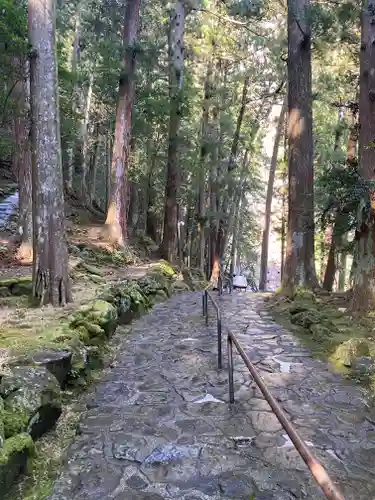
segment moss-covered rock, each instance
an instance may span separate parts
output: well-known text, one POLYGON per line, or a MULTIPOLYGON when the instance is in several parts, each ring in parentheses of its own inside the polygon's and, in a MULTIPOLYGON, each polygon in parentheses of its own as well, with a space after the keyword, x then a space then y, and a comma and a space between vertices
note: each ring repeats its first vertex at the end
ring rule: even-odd
POLYGON ((163 260, 160 260, 156 265, 152 266, 152 272, 155 272, 159 274, 163 275, 168 278, 172 278, 176 275, 176 271, 174 269, 167 261, 163 260))
POLYGON ((189 286, 183 281, 181 280, 176 280, 173 284, 173 288, 172 286, 173 292, 180 293, 185 292, 189 292, 190 290, 189 286))
POLYGON ((27 295, 31 294, 32 290, 32 277, 17 277, 15 278, 9 278, 4 280, 0 280, 0 296, 5 297, 9 295, 18 296, 27 295))
POLYGON ((331 337, 332 337, 332 330, 328 328, 322 324, 318 323, 314 324, 310 324, 310 330, 312 334, 312 339, 316 341, 326 340, 327 339, 331 337))
POLYGON ((305 328, 310 328, 311 325, 320 323, 322 319, 321 315, 315 310, 306 310, 293 314, 291 317, 291 323, 299 325, 305 328))
POLYGON ((72 365, 72 352, 66 350, 62 350, 46 350, 34 353, 30 357, 31 361, 38 366, 44 366, 51 374, 55 376, 61 387, 63 387, 67 381, 69 377, 72 365))
POLYGON ((34 449, 34 444, 30 435, 26 433, 22 433, 5 440, 4 445, 0 450, 0 492, 5 493, 19 474, 25 469, 28 457, 31 455, 34 449))
POLYGON ((52 428, 61 413, 61 398, 60 387, 55 377, 44 367, 21 366, 12 368, 11 372, 3 376, 0 386, 0 394, 4 401, 4 429, 5 437, 8 438, 19 433, 26 432, 30 433, 32 437, 37 438, 52 428))
POLYGON ((102 299, 96 299, 91 305, 81 307, 74 315, 70 324, 70 328, 77 329, 81 334, 82 339, 90 344, 90 340, 99 338, 103 340, 113 334, 116 328, 118 316, 116 307, 112 304, 102 299))
POLYGON ((353 338, 341 344, 337 347, 333 356, 337 363, 341 364, 346 367, 351 367, 355 359, 365 356, 369 356, 370 353, 368 341, 365 339, 353 338))

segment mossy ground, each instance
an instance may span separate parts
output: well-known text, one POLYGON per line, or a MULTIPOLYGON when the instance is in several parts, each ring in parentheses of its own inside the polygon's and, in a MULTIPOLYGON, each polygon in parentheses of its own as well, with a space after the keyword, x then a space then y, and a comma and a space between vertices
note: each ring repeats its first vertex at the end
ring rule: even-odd
MULTIPOLYGON (((25 270, 11 267, 3 275, 0 314, 0 372, 5 372, 16 359, 18 364, 30 363, 32 353, 36 351, 70 348, 73 353, 72 381, 63 393, 63 414, 58 421, 57 427, 35 442, 35 451, 29 460, 27 474, 15 484, 4 499, 9 500, 45 500, 50 494, 53 481, 58 473, 66 450, 76 434, 77 423, 83 410, 79 395, 100 377, 107 360, 112 360, 123 335, 129 331, 128 327, 119 325, 116 335, 112 335, 120 316, 117 298, 126 311, 130 310, 135 317, 147 311, 153 304, 166 299, 173 287, 171 278, 176 276, 175 270, 165 261, 153 262, 149 260, 143 263, 135 256, 132 248, 124 255, 104 245, 95 246, 96 238, 91 242, 70 239, 70 265, 73 289, 74 302, 62 309, 49 307, 34 307, 26 294, 31 279, 25 270), (79 352, 83 345, 90 354, 90 365, 88 370, 79 352), (22 293, 16 296, 6 292, 8 288, 22 293), (78 352, 75 360, 75 347, 78 352)), ((6 417, 5 437, 12 435, 23 426, 6 417), (16 425, 9 429, 10 420, 16 425)))
POLYGON ((364 385, 369 389, 369 397, 375 395, 374 375, 362 377, 352 371, 351 360, 357 357, 365 356, 373 359, 375 364, 375 319, 374 315, 355 316, 350 313, 348 300, 345 294, 333 294, 315 295, 306 290, 298 289, 293 298, 287 297, 280 293, 269 296, 266 302, 268 310, 278 323, 294 333, 311 351, 314 356, 331 364, 334 369, 364 385))

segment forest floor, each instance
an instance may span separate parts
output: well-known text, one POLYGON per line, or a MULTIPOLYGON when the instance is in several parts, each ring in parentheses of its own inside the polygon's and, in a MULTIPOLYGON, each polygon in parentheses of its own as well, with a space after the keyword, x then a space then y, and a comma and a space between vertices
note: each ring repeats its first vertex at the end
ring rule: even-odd
MULTIPOLYGON (((299 455, 254 383, 239 356, 235 354, 235 405, 228 404, 228 375, 225 368, 218 372, 216 364, 216 322, 212 321, 207 329, 201 316, 201 293, 191 292, 174 296, 134 323, 131 332, 124 338, 115 361, 87 397, 87 408, 74 443, 71 447, 62 474, 55 484, 50 500, 99 500, 111 498, 115 500, 250 500, 266 499, 273 500, 318 499, 323 497, 299 455)), ((236 292, 218 299, 222 312, 223 324, 234 331, 274 396, 284 409, 311 451, 325 466, 348 500, 369 500, 375 496, 375 424, 368 413, 361 387, 333 372, 328 364, 314 359, 309 351, 289 332, 275 323, 265 309, 264 297, 259 294, 236 292)))
MULTIPOLYGON (((138 238, 133 240, 126 255, 101 241, 99 233, 102 225, 91 221, 82 222, 70 220, 68 231, 70 257, 69 262, 74 301, 63 308, 56 308, 49 306, 40 307, 30 301, 32 267, 20 265, 15 261, 8 258, 8 248, 11 232, 2 232, 0 240, 0 374, 8 373, 8 367, 17 364, 29 363, 33 353, 46 350, 64 349, 70 322, 74 313, 97 298, 101 292, 126 279, 136 279, 144 276, 154 263, 155 244, 147 238, 138 238)), ((130 327, 125 325, 118 328, 116 335, 101 349, 101 365, 91 370, 86 378, 77 379, 77 384, 63 391, 63 412, 55 427, 35 443, 36 455, 29 461, 26 475, 15 483, 5 498, 14 500, 41 500, 47 498, 51 487, 51 481, 61 466, 65 451, 77 432, 77 425, 86 406, 83 400, 82 390, 87 390, 99 377, 104 367, 111 363, 123 335, 129 331, 130 327)))
POLYGON ((367 392, 367 399, 369 407, 374 405, 375 401, 375 314, 353 315, 350 311, 350 293, 333 293, 315 294, 303 289, 297 291, 296 296, 292 299, 277 293, 267 299, 267 308, 277 322, 295 334, 310 350, 316 358, 329 363, 346 378, 351 379, 365 388, 367 392))
POLYGON ((9 234, 3 234, 0 240, 0 253, 3 249, 3 258, 0 262, 0 348, 10 349, 15 356, 55 340, 56 336, 60 335, 70 320, 70 314, 80 307, 92 301, 100 292, 112 284, 127 278, 138 278, 145 274, 150 266, 150 259, 147 247, 149 243, 146 239, 143 247, 129 247, 129 253, 125 256, 100 240, 99 233, 101 228, 100 224, 80 225, 72 223, 68 230, 70 257, 69 262, 74 301, 63 308, 54 308, 50 306, 36 307, 25 293, 31 289, 32 266, 20 266, 17 262, 5 258, 9 241, 9 234))

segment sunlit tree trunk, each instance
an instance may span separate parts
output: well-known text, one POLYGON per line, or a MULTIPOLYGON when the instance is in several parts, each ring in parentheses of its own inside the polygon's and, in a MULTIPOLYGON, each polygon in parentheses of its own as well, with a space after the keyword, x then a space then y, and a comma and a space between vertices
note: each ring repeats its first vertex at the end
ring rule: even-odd
POLYGON ((139 24, 140 0, 134 0, 127 3, 125 13, 123 44, 124 55, 122 61, 122 72, 120 77, 117 104, 116 120, 111 169, 111 178, 110 201, 104 228, 102 232, 102 236, 120 247, 124 247, 127 239, 128 175, 128 166, 129 162, 132 119, 132 110, 135 91, 136 46, 139 24))
MULTIPOLYGON (((373 146, 375 133, 375 7, 373 0, 366 0, 362 3, 361 30, 360 77, 359 117, 360 122, 359 133, 359 172, 364 182, 375 182, 375 150, 373 146)), ((352 311, 373 310, 375 306, 375 191, 373 187, 368 187, 368 196, 362 202, 362 209, 358 212, 357 228, 355 236, 355 248, 353 272, 353 297, 351 307, 352 311)))
POLYGON ((165 192, 164 227, 163 238, 160 249, 163 257, 170 261, 174 261, 176 253, 178 210, 178 196, 180 180, 180 176, 178 164, 178 153, 179 133, 181 118, 181 112, 183 81, 184 57, 184 39, 185 17, 185 8, 183 0, 176 0, 174 12, 172 11, 169 35, 169 81, 170 103, 169 137, 168 144, 167 177, 165 192))
POLYGON ((261 262, 260 265, 260 277, 259 288, 261 291, 266 289, 267 277, 268 253, 269 234, 270 230, 271 213, 273 193, 274 183, 278 157, 279 145, 283 132, 287 103, 287 98, 285 98, 281 109, 275 136, 274 144, 270 167, 267 191, 264 226, 262 237, 261 262))
POLYGON ((309 16, 310 0, 288 0, 288 145, 289 157, 288 161, 289 181, 289 204, 287 245, 285 265, 283 276, 283 289, 285 293, 292 293, 295 285, 300 285, 315 289, 318 285, 315 268, 314 245, 314 210, 313 187, 313 146, 312 123, 311 62, 311 31, 309 23, 309 16))
POLYGON ((29 0, 28 7, 29 41, 31 50, 30 63, 30 80, 32 148, 33 202, 33 238, 34 242, 33 283, 34 296, 43 304, 50 303, 55 306, 63 306, 72 299, 68 265, 68 250, 64 222, 65 217, 64 210, 63 184, 59 114, 58 103, 58 87, 55 39, 56 29, 56 9, 55 0, 29 0))
POLYGON ((95 201, 96 181, 97 172, 98 164, 99 152, 99 148, 101 140, 100 135, 100 125, 98 122, 95 126, 93 136, 93 149, 92 154, 90 158, 90 163, 88 171, 87 182, 88 202, 91 207, 95 201))
POLYGON ((84 116, 81 125, 81 136, 80 140, 81 144, 80 146, 81 150, 81 171, 79 189, 79 197, 86 205, 90 205, 89 188, 89 167, 90 169, 89 160, 89 141, 90 137, 89 130, 89 122, 92 100, 94 77, 93 72, 90 75, 85 104, 84 109, 84 116))

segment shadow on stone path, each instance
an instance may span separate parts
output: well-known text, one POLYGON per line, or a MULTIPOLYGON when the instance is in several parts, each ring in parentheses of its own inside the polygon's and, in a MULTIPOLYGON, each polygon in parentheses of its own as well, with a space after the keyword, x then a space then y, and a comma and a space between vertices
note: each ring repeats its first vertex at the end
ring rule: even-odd
MULTIPOLYGON (((188 293, 175 296, 135 323, 131 333, 125 338, 115 364, 90 396, 87 413, 80 427, 80 433, 70 450, 65 469, 55 485, 51 500, 214 500, 218 499, 265 500, 319 499, 323 497, 268 405, 252 382, 244 364, 235 356, 236 404, 228 405, 227 373, 216 371, 216 342, 214 325, 207 329, 201 317, 201 294, 188 293)), ((325 365, 312 359, 308 352, 287 332, 274 323, 264 312, 259 315, 254 311, 262 308, 262 297, 252 294, 237 293, 220 299, 225 324, 236 332, 274 395, 278 399, 313 452, 342 487, 346 500, 375 500, 375 426, 365 418, 365 409, 360 389, 328 371, 325 365)))

